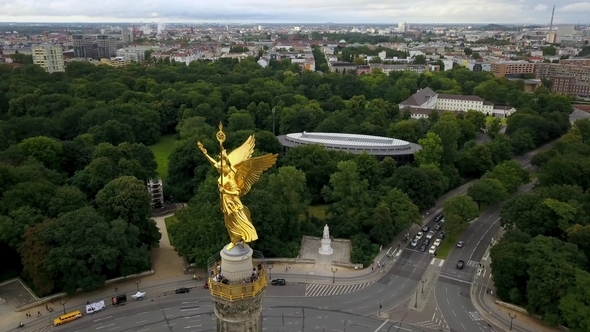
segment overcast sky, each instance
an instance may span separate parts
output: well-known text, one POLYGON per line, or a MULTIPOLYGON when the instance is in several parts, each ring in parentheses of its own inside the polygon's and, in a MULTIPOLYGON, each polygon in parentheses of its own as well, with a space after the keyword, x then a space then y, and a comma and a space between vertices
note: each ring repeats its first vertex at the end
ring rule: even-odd
POLYGON ((546 24, 550 21, 552 5, 556 5, 554 23, 590 23, 590 2, 577 0, 378 0, 170 0, 99 0, 95 1, 81 0, 0 0, 0 22, 175 22, 185 22, 320 23, 330 22, 341 23, 395 23, 400 22, 429 23, 533 23, 546 24))

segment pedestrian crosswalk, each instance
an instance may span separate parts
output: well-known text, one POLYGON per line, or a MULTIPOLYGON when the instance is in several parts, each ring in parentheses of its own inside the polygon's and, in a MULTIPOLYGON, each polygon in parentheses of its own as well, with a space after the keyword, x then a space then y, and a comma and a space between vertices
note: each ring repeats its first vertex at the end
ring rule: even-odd
POLYGON ((372 284, 373 281, 364 283, 352 285, 344 285, 322 284, 307 284, 305 294, 306 297, 311 297, 328 296, 345 294, 354 292, 362 289, 372 284))
POLYGON ((53 326, 54 325, 49 325, 45 326, 41 328, 37 329, 31 332, 49 332, 54 331, 53 326))
POLYGON ((444 318, 437 307, 434 312, 432 318, 429 320, 416 323, 412 324, 413 325, 424 327, 431 329, 438 330, 440 331, 441 329, 446 330, 447 328, 447 324, 444 318))
POLYGON ((470 259, 467 263, 467 266, 476 267, 477 267, 481 264, 479 262, 471 260, 470 259))
POLYGON ((472 311, 474 312, 468 312, 471 318, 475 321, 482 321, 483 319, 477 311, 472 311))

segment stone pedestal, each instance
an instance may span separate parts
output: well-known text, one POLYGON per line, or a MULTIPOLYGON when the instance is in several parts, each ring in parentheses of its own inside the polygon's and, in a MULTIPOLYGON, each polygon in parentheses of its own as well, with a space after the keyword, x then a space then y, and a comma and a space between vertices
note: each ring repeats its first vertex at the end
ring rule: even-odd
POLYGON ((220 252, 221 260, 221 274, 233 284, 238 284, 245 278, 250 278, 253 268, 252 259, 253 251, 247 244, 244 248, 240 243, 228 251, 226 247, 220 252))
POLYGON ((324 238, 322 239, 321 240, 321 246, 318 252, 321 255, 331 255, 333 254, 333 250, 331 247, 331 239, 328 239, 324 238))
POLYGON ((217 320, 217 332, 262 332, 262 301, 265 295, 265 290, 256 295, 255 297, 241 300, 235 300, 231 301, 224 298, 212 295, 214 310, 217 320))
POLYGON ((244 247, 238 245, 229 250, 224 249, 220 252, 221 260, 221 274, 229 281, 228 285, 217 288, 214 286, 211 293, 215 315, 217 316, 217 332, 262 332, 262 301, 265 295, 266 289, 266 274, 262 271, 259 280, 245 284, 241 283, 244 279, 249 280, 252 275, 253 268, 253 250, 247 245, 244 247))

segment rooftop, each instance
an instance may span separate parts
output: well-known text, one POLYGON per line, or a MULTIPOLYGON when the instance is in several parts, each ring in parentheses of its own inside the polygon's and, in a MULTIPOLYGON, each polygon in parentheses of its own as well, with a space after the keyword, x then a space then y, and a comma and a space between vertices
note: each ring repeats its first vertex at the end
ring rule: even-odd
POLYGON ((296 147, 300 145, 318 144, 322 145, 329 150, 338 150, 358 154, 365 152, 374 155, 379 155, 383 156, 392 155, 401 155, 412 154, 416 151, 422 148, 417 144, 393 138, 385 137, 356 134, 336 133, 315 133, 304 132, 300 133, 293 133, 277 137, 284 147, 296 147))

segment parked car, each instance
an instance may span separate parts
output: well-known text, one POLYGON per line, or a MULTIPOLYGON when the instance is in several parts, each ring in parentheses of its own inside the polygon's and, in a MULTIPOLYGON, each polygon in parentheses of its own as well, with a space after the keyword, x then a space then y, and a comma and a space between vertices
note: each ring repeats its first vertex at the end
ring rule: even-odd
POLYGON ((436 222, 440 222, 443 218, 444 220, 444 215, 442 214, 440 214, 436 216, 434 220, 436 222))
POLYGON ((463 269, 463 268, 465 264, 466 263, 462 260, 459 260, 457 264, 457 269, 463 269))
POLYGON ((438 247, 434 245, 432 246, 431 246, 429 250, 429 254, 435 254, 437 248, 438 247))
POLYGON ((412 247, 416 247, 418 243, 418 239, 413 239, 410 244, 411 244, 412 247))
POLYGON ((275 279, 271 281, 271 285, 275 286, 278 285, 285 286, 286 284, 286 280, 282 278, 278 278, 280 279, 275 279))
POLYGON ((433 245, 437 247, 442 243, 442 239, 438 238, 434 241, 433 245))
POLYGON ((427 245, 426 244, 422 244, 422 245, 419 249, 420 252, 425 252, 427 248, 427 245))
POLYGON ((422 228, 423 233, 424 232, 428 232, 430 228, 429 227, 428 225, 424 225, 422 228))
POLYGON ((443 238, 444 240, 445 235, 445 231, 441 231, 438 236, 437 238, 442 240, 443 238))
POLYGON ((426 236, 427 239, 432 239, 435 233, 434 229, 433 231, 428 232, 428 234, 426 236))
POLYGON ((418 232, 415 237, 415 239, 420 240, 423 236, 423 232, 418 232))
POLYGON ((425 239, 423 242, 424 245, 428 246, 430 244, 430 240, 429 239, 425 239))
POLYGON ((190 291, 190 289, 185 287, 181 287, 183 288, 179 288, 175 290, 175 293, 178 294, 185 293, 189 293, 190 291))
POLYGON ((436 224, 433 229, 435 230, 433 231, 437 231, 441 229, 443 227, 439 224, 436 224))
POLYGON ((462 248, 464 245, 464 241, 458 241, 456 246, 459 248, 462 248))

